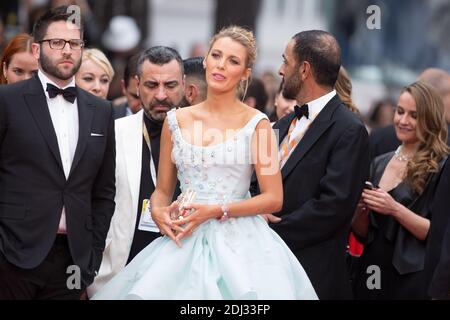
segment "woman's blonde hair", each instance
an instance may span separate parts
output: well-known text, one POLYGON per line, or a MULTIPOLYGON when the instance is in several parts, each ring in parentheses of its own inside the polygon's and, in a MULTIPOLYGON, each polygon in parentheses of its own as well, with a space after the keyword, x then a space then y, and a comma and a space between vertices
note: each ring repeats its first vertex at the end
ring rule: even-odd
POLYGON ((82 61, 90 60, 101 67, 106 73, 110 79, 111 80, 113 79, 114 75, 114 71, 112 66, 110 62, 103 52, 95 48, 88 48, 90 49, 85 49, 83 52, 82 61))
MULTIPOLYGON (((245 47, 247 52, 246 63, 246 68, 253 68, 257 55, 256 41, 253 32, 240 26, 232 25, 221 29, 221 31, 214 35, 210 41, 207 55, 209 54, 214 44, 218 39, 227 37, 239 43, 245 47)), ((243 97, 244 100, 251 79, 247 79, 246 81, 239 84, 238 91, 238 95, 243 97)))
POLYGON ((337 80, 335 84, 335 89, 339 97, 342 101, 348 108, 348 109, 354 113, 359 113, 358 109, 354 103, 351 96, 352 92, 352 85, 351 80, 346 70, 343 66, 341 66, 339 72, 337 80))
POLYGON ((447 125, 445 121, 443 102, 441 98, 435 90, 424 82, 419 81, 407 86, 402 90, 402 94, 408 92, 414 99, 416 103, 417 115, 417 120, 416 133, 419 140, 419 147, 413 158, 408 162, 406 172, 406 180, 410 185, 414 191, 420 194, 424 191, 429 174, 439 170, 439 162, 449 151, 447 144, 447 125))

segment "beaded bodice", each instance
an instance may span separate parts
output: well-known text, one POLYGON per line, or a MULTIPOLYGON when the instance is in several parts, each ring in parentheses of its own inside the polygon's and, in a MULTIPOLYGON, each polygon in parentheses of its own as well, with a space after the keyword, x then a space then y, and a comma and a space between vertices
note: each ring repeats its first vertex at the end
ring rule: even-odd
POLYGON ((176 117, 176 111, 172 110, 167 113, 169 129, 171 130, 173 145, 172 154, 172 160, 175 164, 177 169, 177 175, 180 182, 181 191, 184 192, 189 189, 196 191, 196 202, 207 203, 223 203, 237 201, 249 197, 249 189, 251 177, 253 170, 253 164, 251 152, 251 140, 257 124, 261 119, 267 119, 266 115, 262 113, 257 114, 242 128, 235 132, 230 139, 228 139, 221 143, 205 147, 192 144, 188 142, 184 139, 176 117))

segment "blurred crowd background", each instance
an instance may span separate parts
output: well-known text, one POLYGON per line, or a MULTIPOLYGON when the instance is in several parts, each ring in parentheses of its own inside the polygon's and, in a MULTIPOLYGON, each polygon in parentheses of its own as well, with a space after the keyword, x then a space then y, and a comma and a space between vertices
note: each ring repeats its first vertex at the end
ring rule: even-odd
POLYGON ((100 48, 112 63, 115 75, 109 88, 108 99, 113 100, 122 95, 120 83, 127 60, 136 52, 154 45, 166 45, 177 49, 184 58, 204 56, 210 36, 223 27, 232 23, 246 26, 255 32, 258 43, 258 57, 254 73, 254 88, 258 103, 263 105, 262 110, 272 115, 276 95, 281 79, 277 72, 282 60, 281 55, 288 40, 299 31, 310 29, 324 29, 335 35, 341 45, 343 53, 343 63, 352 81, 353 89, 353 100, 369 128, 385 126, 392 122, 394 104, 402 87, 414 81, 419 73, 430 66, 450 70, 450 42, 446 33, 450 28, 450 0, 444 0, 224 0, 7 0, 0 3, 0 53, 12 37, 21 32, 31 32, 34 21, 51 6, 75 4, 81 8, 86 24, 86 47, 100 48), (371 15, 366 9, 371 5, 377 5, 380 9, 380 29, 368 29, 367 21, 371 15))

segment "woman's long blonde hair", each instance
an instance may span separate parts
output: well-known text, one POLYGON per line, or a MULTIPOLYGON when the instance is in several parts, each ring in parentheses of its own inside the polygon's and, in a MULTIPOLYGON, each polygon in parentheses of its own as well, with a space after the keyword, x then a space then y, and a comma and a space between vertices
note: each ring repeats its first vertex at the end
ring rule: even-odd
POLYGON ((408 162, 406 170, 406 180, 410 185, 414 191, 420 194, 424 191, 429 174, 439 170, 439 162, 445 155, 449 153, 449 148, 447 145, 447 126, 444 115, 443 101, 436 91, 430 86, 423 82, 419 81, 403 88, 402 93, 407 92, 413 97, 416 103, 417 113, 417 121, 416 132, 419 143, 418 149, 413 158, 408 162))
POLYGON ((114 75, 114 70, 110 62, 104 53, 98 49, 94 48, 89 48, 84 50, 82 57, 82 61, 90 60, 92 61, 103 69, 106 73, 109 78, 110 82, 113 79, 114 75))
POLYGON ((351 96, 352 94, 352 83, 347 71, 346 70, 343 66, 341 66, 339 72, 337 80, 335 84, 335 88, 336 92, 341 100, 348 108, 348 109, 354 113, 359 113, 358 109, 354 103, 351 96))

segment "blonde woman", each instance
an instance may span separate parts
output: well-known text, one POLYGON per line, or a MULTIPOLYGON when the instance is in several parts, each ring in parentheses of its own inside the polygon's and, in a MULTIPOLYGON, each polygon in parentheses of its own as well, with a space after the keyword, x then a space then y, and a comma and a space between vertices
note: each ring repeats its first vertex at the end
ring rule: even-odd
POLYGON ((436 184, 449 150, 446 143, 447 135, 447 126, 444 119, 443 102, 439 95, 429 86, 422 82, 416 82, 404 88, 399 98, 394 117, 394 124, 397 137, 402 143, 397 150, 377 157, 372 163, 370 181, 374 187, 364 190, 352 226, 355 234, 367 244, 361 257, 361 266, 355 282, 355 296, 360 299, 426 299, 427 282, 424 270, 425 250, 431 218, 429 208, 436 184), (369 281, 378 290, 372 290, 367 284, 368 279, 373 273, 375 269, 367 273, 369 266, 377 266, 380 277, 369 281))
POLYGON ((204 62, 206 71, 207 97, 205 101, 193 106, 169 111, 162 130, 160 158, 157 185, 151 199, 152 218, 165 236, 157 239, 140 252, 127 267, 100 290, 94 298, 101 299, 317 299, 317 295, 305 271, 291 251, 260 215, 276 212, 281 208, 283 195, 278 160, 276 139, 266 115, 240 102, 238 95, 239 86, 243 87, 249 77, 256 57, 256 45, 252 32, 232 25, 214 36, 204 62), (178 207, 170 202, 178 178, 183 194, 196 195, 195 201, 185 206, 178 218, 172 215, 178 207), (249 194, 250 179, 255 169, 262 193, 252 198, 249 194))
POLYGON ((101 98, 106 99, 108 94, 110 84, 114 75, 114 71, 111 64, 103 52, 94 48, 84 50, 82 58, 82 62, 80 68, 76 74, 76 84, 81 88, 101 98))

